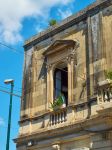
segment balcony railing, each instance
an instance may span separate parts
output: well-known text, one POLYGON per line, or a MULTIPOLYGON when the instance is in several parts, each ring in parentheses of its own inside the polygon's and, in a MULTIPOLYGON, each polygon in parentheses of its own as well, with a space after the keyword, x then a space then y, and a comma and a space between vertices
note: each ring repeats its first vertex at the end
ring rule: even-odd
POLYGON ((55 113, 55 110, 52 114, 51 112, 50 119, 50 126, 56 125, 67 121, 67 110, 65 109, 60 110, 62 111, 56 111, 55 113))
POLYGON ((106 102, 108 102, 112 100, 112 87, 110 81, 111 80, 103 80, 105 81, 101 81, 99 84, 98 95, 98 99, 99 103, 106 102))

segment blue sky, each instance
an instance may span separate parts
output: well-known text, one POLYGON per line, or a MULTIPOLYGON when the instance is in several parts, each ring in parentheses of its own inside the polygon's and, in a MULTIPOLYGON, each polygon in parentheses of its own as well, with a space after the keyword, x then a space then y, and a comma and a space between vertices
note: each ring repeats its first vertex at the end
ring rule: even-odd
MULTIPOLYGON (((71 15, 77 12, 85 7, 91 3, 95 1, 96 0, 4 0, 0 0, 0 89, 3 89, 9 91, 10 89, 10 85, 4 85, 3 81, 8 78, 12 78, 15 80, 14 93, 21 95, 22 74, 23 68, 23 48, 22 48, 24 41, 25 40, 41 31, 46 29, 47 27, 48 29, 48 21, 53 18, 57 19, 58 22, 70 15, 71 15), (3 44, 7 45, 16 49, 16 52, 14 49, 10 49, 5 46, 1 45, 3 44)), ((0 92, 0 98, 1 102, 0 107, 0 150, 5 150, 6 140, 7 127, 8 115, 9 99, 9 95, 4 93, 0 92)), ((12 123, 11 130, 10 150, 16 150, 15 145, 12 140, 13 139, 17 136, 18 132, 18 125, 20 109, 20 99, 16 97, 13 97, 12 123)))

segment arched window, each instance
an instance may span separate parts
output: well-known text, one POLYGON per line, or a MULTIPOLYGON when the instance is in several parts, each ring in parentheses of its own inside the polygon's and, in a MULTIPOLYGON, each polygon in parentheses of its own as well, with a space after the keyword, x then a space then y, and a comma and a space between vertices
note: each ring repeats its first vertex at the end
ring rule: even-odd
POLYGON ((54 100, 60 96, 61 93, 64 97, 65 99, 65 103, 67 106, 68 102, 68 71, 67 67, 63 67, 65 68, 58 68, 60 69, 57 68, 55 69, 54 74, 54 100))
POLYGON ((51 44, 48 48, 43 54, 47 59, 47 96, 47 107, 49 107, 49 104, 56 100, 60 94, 64 94, 62 95, 64 96, 66 105, 71 104, 74 98, 74 64, 76 60, 76 49, 79 45, 80 44, 76 41, 72 40, 57 40, 52 44, 51 44))
POLYGON ((60 95, 61 91, 61 83, 62 79, 61 74, 61 70, 57 69, 55 71, 55 79, 54 77, 55 81, 54 79, 55 83, 55 98, 56 98, 60 95))

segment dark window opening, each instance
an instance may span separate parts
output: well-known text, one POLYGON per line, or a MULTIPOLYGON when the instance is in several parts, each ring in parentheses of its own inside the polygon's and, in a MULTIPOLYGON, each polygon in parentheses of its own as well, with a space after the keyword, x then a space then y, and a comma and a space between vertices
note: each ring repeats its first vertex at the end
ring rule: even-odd
POLYGON ((55 69, 54 76, 54 99, 55 99, 61 94, 63 94, 65 99, 65 104, 68 105, 68 71, 66 66, 65 68, 57 69, 55 69))

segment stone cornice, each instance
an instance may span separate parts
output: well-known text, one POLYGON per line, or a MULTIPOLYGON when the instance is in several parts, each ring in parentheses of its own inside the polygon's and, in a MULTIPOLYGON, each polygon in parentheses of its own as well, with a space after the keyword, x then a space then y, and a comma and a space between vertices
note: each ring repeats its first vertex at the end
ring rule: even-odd
POLYGON ((40 43, 40 42, 45 40, 49 38, 50 37, 54 36, 55 34, 59 33, 64 30, 74 25, 87 18, 87 17, 96 13, 102 9, 111 5, 112 5, 112 1, 110 0, 100 0, 102 1, 97 1, 90 5, 84 9, 78 12, 78 13, 67 18, 58 24, 52 27, 50 27, 46 30, 42 32, 41 32, 37 35, 34 36, 28 40, 25 41, 24 48, 26 48, 30 45, 34 45, 40 43))
POLYGON ((99 111, 99 114, 95 116, 90 118, 91 119, 84 119, 77 122, 76 121, 71 123, 69 123, 58 128, 45 128, 44 130, 44 128, 40 130, 39 131, 34 133, 21 136, 16 139, 14 139, 14 142, 17 143, 21 142, 25 143, 24 142, 32 139, 33 141, 33 139, 40 140, 47 139, 49 134, 49 138, 57 137, 58 136, 62 135, 66 135, 76 132, 76 133, 80 131, 85 131, 89 133, 95 133, 103 131, 110 130, 110 127, 112 131, 112 113, 109 112, 111 112, 111 108, 110 108, 108 109, 107 109, 99 111), (96 130, 96 126, 98 127, 97 132, 96 130), (103 128, 104 129, 100 129, 101 125, 103 128), (90 129, 94 128, 93 129, 93 130, 90 129), (105 112, 107 113, 104 113, 105 112))
POLYGON ((77 46, 77 41, 69 40, 57 40, 52 44, 48 47, 48 49, 42 54, 46 56, 56 52, 57 51, 58 51, 67 47, 73 47, 74 48, 76 44, 77 46))

